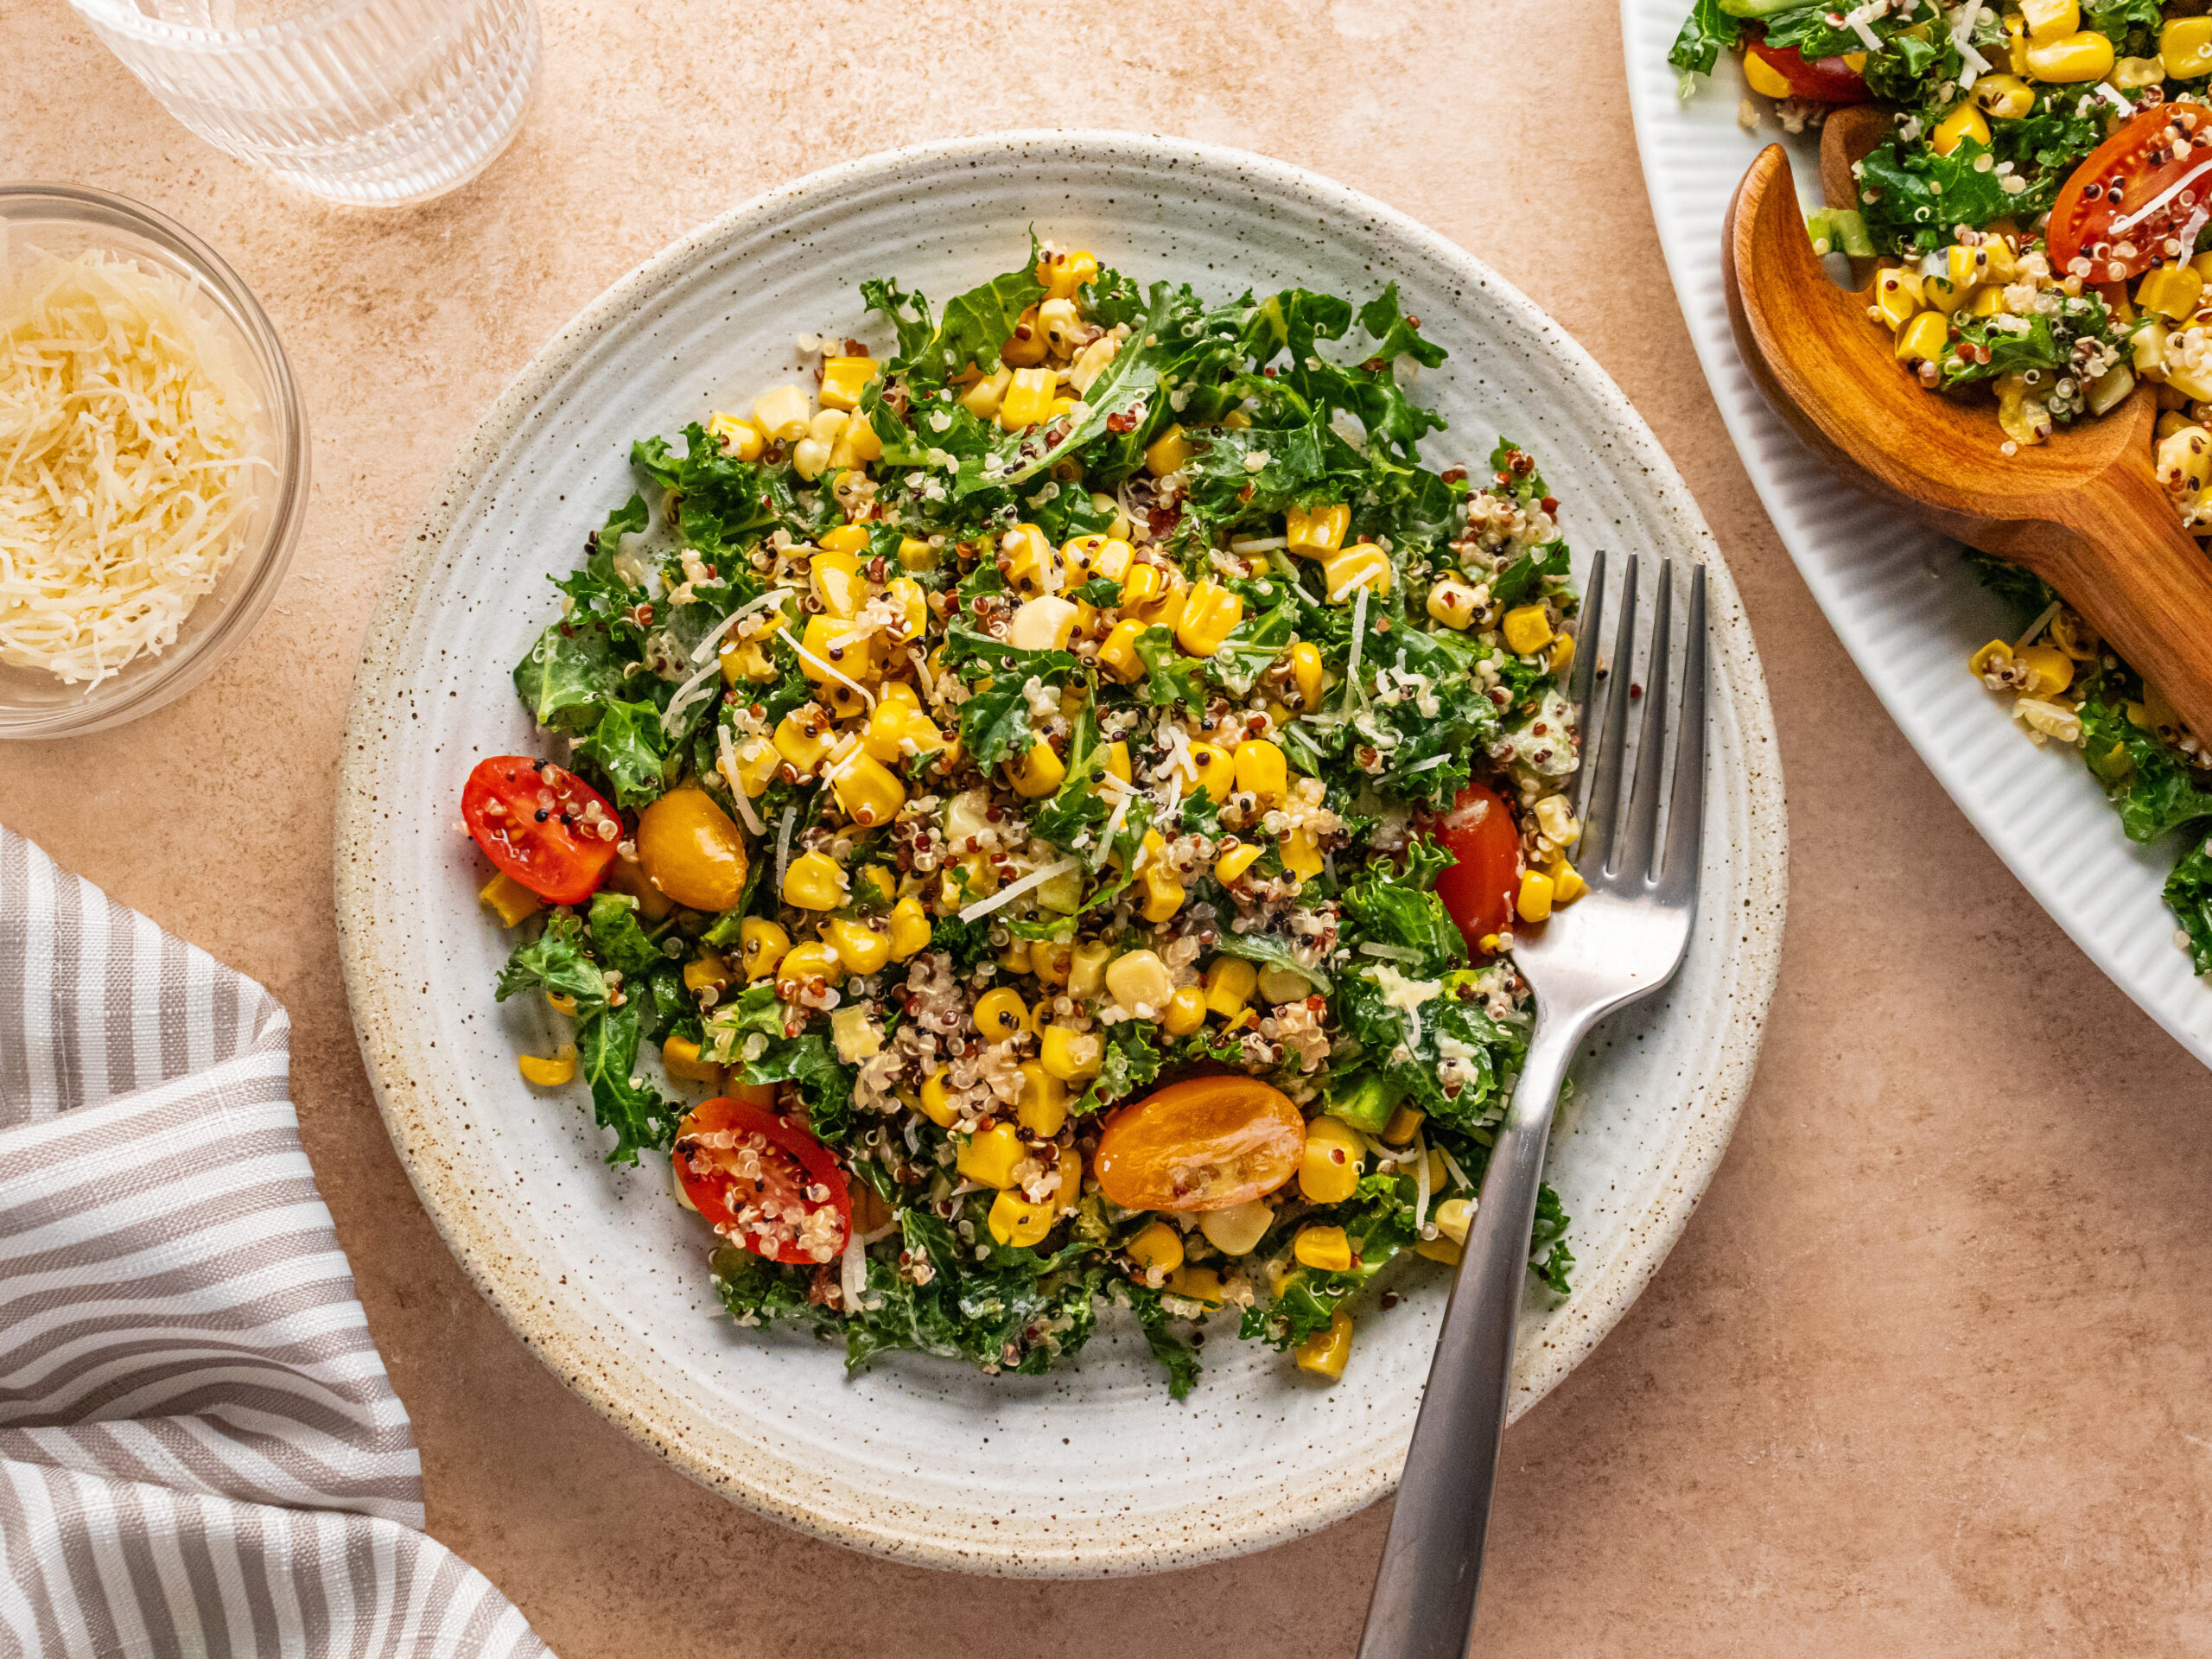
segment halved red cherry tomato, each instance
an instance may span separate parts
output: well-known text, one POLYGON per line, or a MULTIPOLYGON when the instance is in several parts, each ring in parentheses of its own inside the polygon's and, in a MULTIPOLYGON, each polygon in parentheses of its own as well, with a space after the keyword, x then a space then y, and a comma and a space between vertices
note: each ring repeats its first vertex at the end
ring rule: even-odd
POLYGON ((2116 129, 2069 176, 2053 203, 2047 244, 2053 276, 2082 275, 2088 282, 2101 283, 2129 280, 2160 263, 2192 253, 2196 236, 2212 216, 2212 111, 2188 99, 2141 111, 2116 129), (2190 143, 2188 155, 2177 159, 2171 128, 2190 143), (2091 264, 2087 274, 2069 270, 2074 261, 2086 257, 2091 264))
POLYGON ((615 808, 564 767, 524 756, 503 756, 485 760, 474 769, 463 790, 462 817, 470 833, 498 869, 554 904, 577 904, 597 890, 615 855, 622 823, 615 808), (612 836, 597 826, 609 822, 615 827, 612 836))
POLYGON ((1807 61, 1796 48, 1768 46, 1762 41, 1751 43, 1748 48, 1785 79, 1797 98, 1837 105, 1856 104, 1869 101, 1872 95, 1862 75, 1841 55, 1807 61))
POLYGON ((754 1253, 788 1265, 818 1265, 835 1260, 844 1251, 852 1226, 852 1205, 846 1176, 832 1154, 798 1122, 727 1096, 704 1102, 682 1121, 672 1154, 676 1176, 686 1198, 721 1236, 754 1253))
POLYGON ((1520 878, 1519 831, 1503 799, 1488 787, 1477 782, 1460 791, 1449 811, 1423 827, 1457 861, 1437 876, 1436 891, 1474 955, 1484 954, 1481 940, 1506 930, 1510 924, 1520 878))

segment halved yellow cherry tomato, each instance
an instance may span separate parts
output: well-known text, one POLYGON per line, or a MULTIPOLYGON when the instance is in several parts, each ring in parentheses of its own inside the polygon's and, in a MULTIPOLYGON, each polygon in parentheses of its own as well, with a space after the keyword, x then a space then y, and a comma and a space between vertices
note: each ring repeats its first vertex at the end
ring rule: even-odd
POLYGON ((1224 1076, 1187 1079, 1157 1090, 1117 1112, 1101 1135, 1095 1166, 1100 1187, 1109 1199, 1127 1210, 1202 1211, 1231 1208, 1282 1186, 1296 1171, 1305 1144, 1305 1122, 1297 1106, 1285 1094, 1254 1078, 1224 1076))
POLYGON ((719 912, 734 907, 741 898, 747 869, 747 854, 741 830, 702 790, 689 786, 671 791, 643 810, 635 836, 639 863, 647 877, 674 902, 697 910, 719 912))

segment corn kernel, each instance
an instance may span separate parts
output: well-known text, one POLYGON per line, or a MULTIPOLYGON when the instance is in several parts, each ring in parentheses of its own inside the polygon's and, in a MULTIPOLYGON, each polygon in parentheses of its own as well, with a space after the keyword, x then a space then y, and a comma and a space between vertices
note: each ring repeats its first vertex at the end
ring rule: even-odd
POLYGON ((2206 286, 2202 276, 2188 265, 2158 267, 2145 276, 2135 291, 2135 302, 2147 310, 2156 312, 2176 322, 2185 322, 2195 312, 2206 286))
POLYGON ((1300 1191, 1309 1201, 1318 1204, 1340 1203, 1353 1196, 1364 1169, 1365 1146, 1357 1131, 1336 1118, 1323 1116, 1309 1122, 1299 1173, 1300 1191))
POLYGON ((1052 1203, 1037 1204, 1028 1201, 1011 1188, 1000 1192, 988 1213, 987 1225, 993 1237, 1001 1245, 1030 1249, 1043 1240, 1053 1224, 1057 1206, 1052 1203))
POLYGON ((1051 299, 1073 299, 1082 286, 1096 279, 1099 268, 1095 254, 1079 250, 1072 252, 1047 254, 1039 259, 1035 274, 1037 282, 1046 287, 1051 299))
POLYGON ((1266 739, 1249 738, 1238 743, 1233 752, 1232 768, 1236 789, 1255 795, 1262 809, 1269 809, 1281 804, 1287 789, 1287 759, 1280 746, 1266 739))
POLYGON ((2069 688, 2074 674, 2074 660, 2063 651, 2052 646, 2032 645, 2019 651, 2017 659, 2030 670, 2031 677, 2021 689, 2024 695, 2040 698, 2054 697, 2069 688))
POLYGON ((791 944, 786 931, 776 922, 757 918, 746 918, 741 925, 741 958, 748 983, 772 976, 791 944))
POLYGON ((1294 1256, 1302 1265, 1319 1271, 1344 1272, 1351 1270, 1352 1257, 1349 1239, 1342 1226, 1309 1226, 1300 1230, 1294 1243, 1294 1256))
POLYGON ((1550 644, 1554 637, 1548 610, 1544 605, 1538 603, 1516 607, 1507 612, 1503 619, 1501 631, 1507 647, 1518 655, 1529 655, 1542 650, 1550 644))
POLYGON ((828 912, 840 907, 846 902, 846 881, 843 872, 832 858, 820 852, 807 852, 791 860, 787 868, 781 896, 785 902, 798 908, 828 912))
POLYGON ((878 374, 878 365, 870 358, 864 356, 835 356, 825 359, 819 394, 820 401, 829 408, 848 411, 858 410, 865 387, 878 374))
POLYGON ((1182 1266, 1185 1255, 1181 1237, 1173 1225, 1155 1218, 1125 1243, 1123 1249, 1140 1268, 1148 1273, 1156 1270, 1163 1276, 1175 1273, 1182 1266))
POLYGON ((1462 1197, 1446 1199, 1438 1205, 1432 1220, 1440 1236, 1464 1248, 1477 1206, 1472 1199, 1462 1197))
POLYGON ((1547 873, 1554 885, 1552 905, 1554 910, 1571 905, 1588 891, 1587 884, 1564 855, 1556 855, 1547 873))
POLYGON ((1122 1007, 1135 1013, 1141 1007, 1154 1011, 1154 1016, 1166 1005, 1174 990, 1173 981, 1161 958, 1151 950, 1139 949, 1118 956, 1104 969, 1103 987, 1122 1007))
POLYGON ((1095 996, 1103 986, 1105 969, 1115 955, 1112 946, 1096 939, 1077 942, 1071 950, 1067 985, 1070 996, 1079 1000, 1095 996))
POLYGON ((2081 28, 2081 10, 2077 0, 2018 0, 2018 7, 2031 41, 2040 45, 2075 34, 2081 28))
POLYGON ((1431 586, 1426 602, 1427 612, 1431 619, 1455 630, 1465 630, 1471 624, 1477 606, 1476 593, 1468 584, 1446 576, 1431 586))
POLYGON ((1280 845, 1279 855, 1286 871, 1302 883, 1319 874, 1326 865, 1313 832, 1305 827, 1292 830, 1283 837, 1280 845))
POLYGON ((1345 1370, 1352 1344, 1353 1324, 1349 1315, 1340 1307, 1333 1313, 1329 1327, 1302 1342, 1293 1350, 1298 1370, 1334 1381, 1340 1380, 1345 1370))
POLYGON ((1920 312, 1898 331, 1893 353, 1898 360, 1910 363, 1940 360, 1946 348, 1948 327, 1944 315, 1936 310, 1920 312))
POLYGON ((2031 79, 2050 83, 2073 84, 2102 80, 2115 66, 2115 51, 2112 41, 2101 34, 2083 30, 2046 42, 2029 44, 2024 52, 2025 71, 2031 79))
POLYGON ((890 823, 906 799, 906 785, 887 766, 858 747, 830 772, 831 789, 840 808, 855 824, 868 827, 890 823))
POLYGON ((2009 664, 2012 653, 2007 642, 2002 639, 1993 639, 1971 655, 1968 660, 1969 671, 1978 677, 2009 664))
POLYGON ((1039 367, 1023 367, 1015 369, 999 407, 996 417, 1000 425, 1011 432, 1039 425, 1049 416, 1057 380, 1052 370, 1039 367))
POLYGON ((1273 1224, 1274 1211, 1263 1199, 1255 1198, 1228 1208, 1202 1212, 1198 1219, 1200 1233, 1227 1257, 1243 1257, 1257 1246, 1273 1224))
POLYGON ((1040 741, 1033 743, 1019 764, 1010 768, 1012 785, 1019 794, 1029 798, 1039 798, 1053 794, 1065 777, 1065 765, 1049 745, 1040 741))
POLYGON ((1144 461, 1147 470, 1155 478, 1166 476, 1181 471, 1196 452, 1179 423, 1172 426, 1144 451, 1144 461))
POLYGON ((1978 318, 1986 318, 2005 314, 2007 308, 2005 292, 2001 287, 1993 285, 1981 287, 1974 293, 1967 308, 1969 315, 1978 318))
POLYGON ((505 927, 513 927, 537 912, 542 906, 540 896, 503 872, 496 874, 480 893, 480 902, 493 910, 505 927))
POLYGON ((1214 655, 1243 620, 1243 600, 1210 579, 1195 583, 1190 589, 1174 631, 1179 645, 1192 656, 1204 658, 1214 655))
POLYGON ((1261 855, 1263 849, 1256 843, 1240 842, 1220 854, 1214 862, 1215 879, 1224 887, 1232 885, 1244 875, 1261 855))
POLYGON ((1072 958, 1072 948, 1070 944, 1038 940, 1031 944, 1031 974, 1045 987, 1057 988, 1066 985, 1072 958))
POLYGON ((819 940, 805 940, 785 952, 776 969, 775 983, 779 995, 787 1001, 794 999, 802 992, 817 986, 840 983, 846 976, 844 965, 833 950, 819 940))
POLYGON ((995 417, 1013 376, 1012 368, 1002 367, 980 378, 960 394, 957 400, 960 404, 980 420, 989 421, 995 417))
POLYGON ((1067 1119, 1067 1083, 1046 1072, 1039 1061, 1025 1061, 1020 1065, 1020 1088, 1016 1107, 1016 1117, 1022 1127, 1041 1139, 1049 1139, 1057 1135, 1067 1119))
POLYGON ((831 448, 828 466, 832 469, 847 469, 878 460, 882 454, 881 439, 868 419, 856 412, 841 431, 831 448))
POLYGON ((1000 987, 986 991, 976 1002, 972 1015, 977 1029, 988 1042, 1002 1042, 1034 1029, 1029 1010, 1020 995, 1009 988, 1000 987))
POLYGON ((996 1122, 968 1138, 957 1152, 957 1169, 963 1177, 988 1186, 1003 1189, 1012 1184, 1014 1169, 1028 1155, 1017 1130, 1010 1123, 996 1122))
POLYGON ((1206 1008, 1224 1020, 1230 1020, 1245 1009, 1255 987, 1258 974, 1254 964, 1241 958, 1224 956, 1215 958, 1205 976, 1205 1002, 1206 1008))
POLYGON ((931 924, 919 898, 910 895, 899 900, 893 908, 888 919, 890 954, 893 960, 903 963, 927 947, 931 935, 931 924))
MULTIPOLYGON (((849 620, 856 615, 868 596, 868 586, 861 573, 860 559, 854 552, 823 548, 810 559, 810 582, 825 613, 831 618, 849 620)), ((808 640, 808 649, 816 650, 811 640, 808 640)))
POLYGON ((1002 364, 1012 368, 1033 367, 1043 362, 1047 350, 1047 344, 1039 321, 1038 307, 1031 306, 1021 313, 1014 328, 1001 346, 1000 356, 1002 364))
POLYGON ((2017 74, 2001 73, 1980 76, 1972 91, 1975 101, 1987 115, 1999 118, 2017 119, 2026 116, 2032 108, 2035 94, 2032 88, 2017 74))
POLYGON ((709 951, 684 965, 682 976, 686 989, 695 995, 710 988, 718 993, 729 983, 733 976, 728 963, 718 953, 709 951))
POLYGON ((2196 79, 2212 73, 2212 16, 2172 17, 2164 23, 2159 38, 2159 55, 2166 77, 2178 79, 2196 79))
POLYGON ((518 1057, 518 1070, 525 1081, 537 1087, 556 1087, 563 1085, 573 1080, 576 1067, 576 1051, 573 1045, 563 1045, 550 1058, 524 1053, 518 1057))
POLYGON ((1923 308, 1921 274, 1910 269, 1885 269, 1876 274, 1873 306, 1885 325, 1895 330, 1923 308))
POLYGON ((671 1077, 704 1084, 711 1087, 720 1087, 724 1072, 719 1065, 702 1060, 700 1045, 689 1038, 671 1033, 662 1044, 662 1058, 664 1069, 671 1077))
POLYGON ((1349 524, 1349 505, 1341 502, 1319 505, 1309 509, 1292 508, 1286 512, 1286 541, 1291 553, 1319 557, 1334 553, 1341 546, 1349 524))
POLYGON ((1230 752, 1210 742, 1192 742, 1188 747, 1193 771, 1192 786, 1194 791, 1206 794, 1217 804, 1226 802, 1235 787, 1235 767, 1230 752))
POLYGON ((958 1116, 957 1109, 952 1099, 945 1070, 941 1068, 926 1076, 913 1103, 916 1109, 942 1128, 950 1128, 958 1116))
POLYGON ((1223 1305, 1224 1294, 1219 1274, 1212 1269, 1186 1265, 1171 1275, 1166 1289, 1170 1294, 1211 1309, 1217 1309, 1223 1305))
POLYGON ((1396 1148, 1408 1145, 1424 1123, 1426 1115, 1419 1109, 1401 1103, 1394 1110, 1380 1137, 1385 1144, 1396 1148))
POLYGON ((1291 680, 1297 691, 1301 709, 1311 710, 1319 708, 1325 688, 1324 664, 1318 647, 1308 642, 1301 641, 1292 646, 1290 653, 1291 680))
POLYGON ((724 454, 741 461, 752 462, 758 460, 765 446, 765 436, 759 427, 741 416, 723 412, 711 414, 704 427, 708 434, 720 444, 724 454))
POLYGON ((1139 875, 1139 884, 1145 893, 1145 899, 1141 912, 1147 921, 1158 925, 1171 919, 1179 910, 1186 896, 1186 890, 1163 861, 1156 861, 1147 864, 1139 875))
POLYGON ((1146 667, 1137 652, 1136 645, 1146 626, 1136 620, 1126 620, 1116 623, 1099 648, 1096 660, 1122 683, 1133 683, 1146 675, 1146 667))
POLYGON ((789 385, 773 389, 756 400, 752 410, 753 421, 771 442, 788 443, 808 436, 812 412, 808 397, 798 386, 789 385))
POLYGON ((1937 123, 1930 133, 1930 143, 1937 154, 1948 156, 1961 143, 1969 140, 1986 148, 1992 137, 1988 123, 1982 111, 1969 99, 1962 101, 1937 123))
POLYGON ((1039 1063, 1048 1074, 1067 1083, 1084 1081, 1098 1075, 1103 1063, 1103 1041, 1095 1033, 1077 1032, 1057 1024, 1046 1027, 1039 1035, 1039 1063))
POLYGON ((1363 588, 1386 594, 1391 587, 1392 568, 1388 556, 1377 546, 1365 542, 1344 549, 1323 561, 1323 577, 1327 598, 1331 603, 1346 602, 1357 590, 1363 588))
POLYGON ((1550 877, 1539 871, 1528 871, 1522 876, 1515 907, 1522 920, 1533 924, 1545 920, 1551 912, 1554 893, 1554 885, 1550 877))
POLYGON ((1190 1036, 1205 1024, 1207 1009, 1206 995, 1198 988, 1187 986, 1177 988, 1171 996, 1160 1020, 1163 1030, 1171 1037, 1190 1036))
POLYGON ((879 971, 890 959, 890 940, 887 928, 879 928, 860 919, 836 918, 823 925, 823 938, 836 954, 846 970, 852 975, 868 975, 879 971))
POLYGON ((1789 83, 1784 76, 1757 52, 1745 52, 1741 61, 1745 82, 1751 91, 1765 97, 1784 99, 1795 96, 1789 83))
POLYGON ((1564 675, 1572 666, 1576 652, 1575 637, 1571 634, 1560 633, 1555 636, 1552 647, 1548 665, 1551 672, 1556 675, 1564 675))

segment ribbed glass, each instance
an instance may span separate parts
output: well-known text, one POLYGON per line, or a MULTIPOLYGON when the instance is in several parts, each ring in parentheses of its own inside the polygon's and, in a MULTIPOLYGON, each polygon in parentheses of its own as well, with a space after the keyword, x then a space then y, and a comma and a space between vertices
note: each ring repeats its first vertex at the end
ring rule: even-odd
POLYGON ((512 137, 519 121, 541 50, 537 0, 71 0, 72 4, 130 69, 181 122, 210 143, 321 197, 370 206, 418 200, 451 188, 487 165, 512 137))

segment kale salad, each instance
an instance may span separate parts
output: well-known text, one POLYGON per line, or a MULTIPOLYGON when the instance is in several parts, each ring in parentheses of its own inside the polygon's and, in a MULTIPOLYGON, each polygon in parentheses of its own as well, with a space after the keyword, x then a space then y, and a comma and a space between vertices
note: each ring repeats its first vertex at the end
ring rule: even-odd
MULTIPOLYGON (((887 279, 861 286, 876 342, 800 336, 798 378, 631 454, 640 486, 594 533, 514 678, 542 753, 485 760, 466 780, 462 817, 491 867, 482 900, 513 936, 498 995, 543 999, 562 1041, 518 1063, 531 1086, 587 1092, 615 1165, 666 1164, 721 1300, 739 1325, 798 1325, 842 1344, 849 1365, 901 1349, 1033 1374, 1075 1355, 1110 1304, 1133 1315, 1182 1398, 1217 1328, 1281 1349, 1316 1379, 1341 1377, 1352 1347, 1352 1311, 1395 1300, 1376 1280, 1402 1256, 1456 1262, 1532 1020, 1512 934, 1580 896, 1568 795, 1580 738, 1560 686, 1576 647, 1568 552, 1535 459, 1501 440, 1481 465, 1429 469, 1418 453, 1446 424, 1411 391, 1445 354, 1389 287, 1360 303, 1298 289, 1219 300, 1104 268, 1091 253, 1033 243, 1026 261, 939 306, 887 279)), ((1558 1198, 1543 1191, 1531 1270, 1561 1294, 1573 1262, 1558 1198)))

